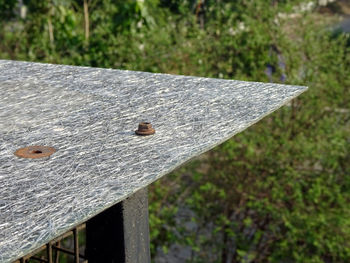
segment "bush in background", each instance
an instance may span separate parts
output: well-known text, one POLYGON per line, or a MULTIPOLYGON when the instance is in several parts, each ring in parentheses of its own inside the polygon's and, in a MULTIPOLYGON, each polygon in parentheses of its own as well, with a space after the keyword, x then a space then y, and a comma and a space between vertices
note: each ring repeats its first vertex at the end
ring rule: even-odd
POLYGON ((150 219, 153 256, 160 247, 166 252, 175 242, 191 248, 190 262, 346 262, 350 259, 350 206, 350 153, 350 93, 350 60, 349 49, 346 45, 349 37, 343 34, 333 37, 315 8, 307 12, 302 11, 303 1, 256 1, 250 0, 228 1, 152 0, 148 1, 108 0, 23 1, 22 6, 16 1, 0 1, 0 58, 103 67, 258 81, 269 81, 310 86, 306 93, 244 132, 152 185, 150 193, 150 219), (180 215, 187 210, 185 217, 180 215))

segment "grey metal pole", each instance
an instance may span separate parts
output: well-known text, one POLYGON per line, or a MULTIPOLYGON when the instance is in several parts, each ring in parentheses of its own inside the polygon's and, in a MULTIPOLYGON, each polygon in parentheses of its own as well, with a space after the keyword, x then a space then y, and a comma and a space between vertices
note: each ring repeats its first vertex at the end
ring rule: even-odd
POLYGON ((86 253, 89 263, 98 263, 102 262, 109 263, 150 263, 149 234, 148 211, 148 191, 145 187, 123 201, 104 211, 90 220, 86 224, 86 253))

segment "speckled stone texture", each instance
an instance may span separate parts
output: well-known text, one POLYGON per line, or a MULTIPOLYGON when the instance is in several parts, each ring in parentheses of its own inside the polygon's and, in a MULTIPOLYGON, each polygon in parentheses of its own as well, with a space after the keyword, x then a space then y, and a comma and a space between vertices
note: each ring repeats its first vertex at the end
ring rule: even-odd
POLYGON ((92 217, 161 177, 191 158, 205 152, 243 130, 305 91, 307 87, 183 76, 105 69, 0 60, 0 262, 10 262, 32 251, 57 236, 92 217), (32 145, 53 146, 58 151, 44 159, 23 159, 14 155, 16 149, 32 145), (147 137, 134 135, 140 121, 150 121, 156 130, 155 134, 147 137))

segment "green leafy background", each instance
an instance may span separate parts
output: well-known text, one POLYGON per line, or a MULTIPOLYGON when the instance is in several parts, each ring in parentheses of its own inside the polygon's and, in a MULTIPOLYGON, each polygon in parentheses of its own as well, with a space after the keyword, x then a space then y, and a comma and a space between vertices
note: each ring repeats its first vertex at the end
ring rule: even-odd
POLYGON ((7 59, 102 67, 267 82, 281 82, 281 76, 286 76, 284 83, 309 86, 309 90, 298 98, 245 131, 150 186, 150 226, 152 255, 169 252, 175 244, 191 249, 190 262, 350 262, 350 85, 350 70, 349 35, 332 30, 330 26, 338 21, 334 10, 338 12, 346 1, 337 1, 325 9, 316 5, 307 12, 297 9, 306 1, 290 0, 147 0, 50 0, 35 1, 0 0, 0 58, 7 59), (270 75, 266 74, 267 67, 273 69, 270 75))

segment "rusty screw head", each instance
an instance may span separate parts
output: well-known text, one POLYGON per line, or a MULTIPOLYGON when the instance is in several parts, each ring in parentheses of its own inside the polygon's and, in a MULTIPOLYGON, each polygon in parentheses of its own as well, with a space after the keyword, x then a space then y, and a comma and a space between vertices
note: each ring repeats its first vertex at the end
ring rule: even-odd
POLYGON ((137 130, 134 132, 138 135, 143 135, 143 136, 147 135, 151 135, 155 133, 155 129, 153 129, 151 123, 147 122, 141 122, 140 124, 139 122, 138 130, 137 130))
POLYGON ((51 155, 56 151, 53 147, 43 146, 30 146, 22 148, 21 148, 17 150, 14 154, 19 157, 24 158, 28 158, 35 159, 40 158, 47 157, 51 155))

